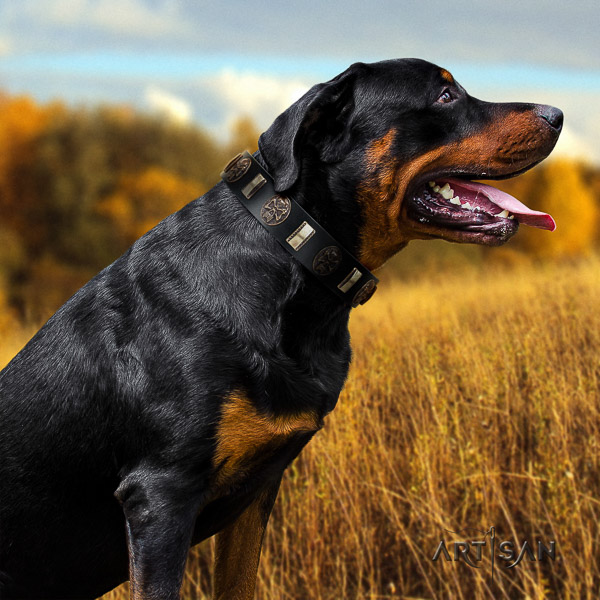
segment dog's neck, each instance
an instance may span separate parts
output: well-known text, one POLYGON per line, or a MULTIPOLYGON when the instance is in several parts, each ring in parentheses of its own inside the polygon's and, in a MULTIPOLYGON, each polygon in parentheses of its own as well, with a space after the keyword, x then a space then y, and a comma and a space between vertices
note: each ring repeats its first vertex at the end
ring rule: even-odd
MULTIPOLYGON (((318 159, 308 156, 303 159, 298 179, 290 189, 284 191, 297 202, 351 254, 356 255, 359 247, 359 236, 362 217, 357 203, 352 200, 356 195, 357 182, 347 178, 342 178, 340 174, 341 169, 335 165, 323 165, 318 159)), ((269 172, 270 167, 259 151, 255 155, 256 160, 269 172)), ((277 180, 276 173, 271 173, 277 180)))
MULTIPOLYGON (((328 304, 332 296, 345 305, 357 306, 367 301, 376 289, 377 279, 347 250, 356 248, 358 226, 356 212, 353 208, 351 183, 344 179, 340 183, 335 169, 324 169, 322 164, 306 161, 296 173, 300 175, 292 185, 283 190, 285 179, 275 168, 275 174, 262 153, 257 152, 253 158, 248 152, 237 156, 228 163, 221 175, 224 181, 239 201, 284 249, 306 268, 302 275, 310 274, 320 285, 329 290, 324 303, 328 304), (315 173, 309 179, 305 173, 315 173), (337 232, 337 236, 333 237, 330 230, 337 232)), ((306 281, 301 287, 304 292, 313 287, 306 281)))
MULTIPOLYGON (((343 202, 339 196, 344 191, 331 174, 308 158, 302 168, 297 183, 286 193, 302 206, 305 210, 341 244, 351 253, 355 252, 358 246, 359 224, 360 214, 348 209, 348 202, 343 202), (339 208, 343 205, 347 206, 344 212, 339 208)), ((328 290, 311 274, 295 262, 298 277, 302 280, 298 287, 298 291, 289 302, 287 330, 292 338, 299 336, 302 329, 310 328, 312 331, 330 328, 336 324, 346 329, 350 307, 328 290), (302 324, 298 330, 298 323, 302 324)), ((270 167, 259 151, 254 156, 258 163, 269 172, 270 167)))

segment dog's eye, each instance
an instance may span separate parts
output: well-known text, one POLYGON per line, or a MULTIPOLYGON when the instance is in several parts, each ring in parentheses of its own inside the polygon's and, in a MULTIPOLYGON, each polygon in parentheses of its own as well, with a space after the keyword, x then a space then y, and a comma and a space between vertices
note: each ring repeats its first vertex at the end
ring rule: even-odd
POLYGON ((453 98, 454 99, 449 89, 445 89, 443 93, 441 94, 437 100, 438 103, 447 103, 452 102, 453 98))

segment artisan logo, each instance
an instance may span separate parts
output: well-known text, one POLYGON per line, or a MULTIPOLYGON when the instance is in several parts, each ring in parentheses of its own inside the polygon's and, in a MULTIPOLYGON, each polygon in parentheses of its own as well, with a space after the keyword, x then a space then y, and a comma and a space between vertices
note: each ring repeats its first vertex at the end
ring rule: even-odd
POLYGON ((534 544, 526 540, 519 545, 507 540, 499 542, 496 537, 496 531, 494 525, 486 531, 468 527, 457 532, 444 530, 455 535, 465 535, 465 532, 473 531, 482 535, 482 539, 470 539, 470 541, 448 542, 441 540, 433 556, 432 561, 437 561, 442 557, 447 561, 464 561, 469 567, 480 568, 485 556, 490 559, 491 576, 493 581, 495 567, 500 563, 505 569, 510 569, 519 565, 526 556, 529 561, 543 561, 547 559, 556 560, 556 543, 553 539, 547 546, 539 540, 534 544))

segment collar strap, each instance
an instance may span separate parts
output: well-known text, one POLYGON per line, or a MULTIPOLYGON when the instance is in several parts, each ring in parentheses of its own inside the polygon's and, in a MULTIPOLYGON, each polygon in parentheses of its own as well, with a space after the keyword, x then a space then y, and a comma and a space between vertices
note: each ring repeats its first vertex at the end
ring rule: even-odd
POLYGON ((375 292, 378 279, 348 252, 293 199, 275 192, 273 179, 247 151, 233 158, 227 165, 221 175, 223 180, 246 208, 256 219, 279 243, 282 247, 313 274, 318 280, 343 301, 355 307, 366 302, 375 292))

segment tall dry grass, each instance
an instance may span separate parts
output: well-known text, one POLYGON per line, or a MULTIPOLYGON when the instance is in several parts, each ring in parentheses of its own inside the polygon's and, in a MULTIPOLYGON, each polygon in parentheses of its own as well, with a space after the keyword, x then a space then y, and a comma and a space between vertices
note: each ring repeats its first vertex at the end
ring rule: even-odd
MULTIPOLYGON (((596 258, 572 265, 447 276, 409 285, 387 281, 369 304, 355 311, 351 325, 355 355, 348 383, 324 430, 317 435, 287 472, 269 527, 259 573, 258 599, 309 600, 404 598, 597 598, 600 594, 600 318, 600 260, 596 258), (468 526, 486 530, 493 524, 500 540, 557 542, 557 561, 524 562, 509 571, 498 560, 493 583, 487 558, 477 570, 461 562, 431 561, 440 539, 450 542, 461 538, 448 533, 468 526)), ((210 593, 211 541, 192 550, 185 577, 184 598, 199 599, 210 593)), ((117 600, 127 597, 122 587, 103 598, 117 600)))
POLYGON ((353 315, 352 330, 355 356, 349 381, 325 431, 318 435, 291 469, 283 487, 270 527, 260 572, 259 597, 288 599, 397 598, 595 598, 600 596, 600 313, 600 263, 596 258, 578 265, 470 275, 403 286, 399 281, 384 287, 379 296, 353 315), (557 561, 523 563, 509 571, 497 563, 493 583, 487 561, 479 571, 461 563, 430 560, 440 540, 465 539, 446 533, 470 526, 485 530, 494 524, 500 539, 557 541, 557 561))

